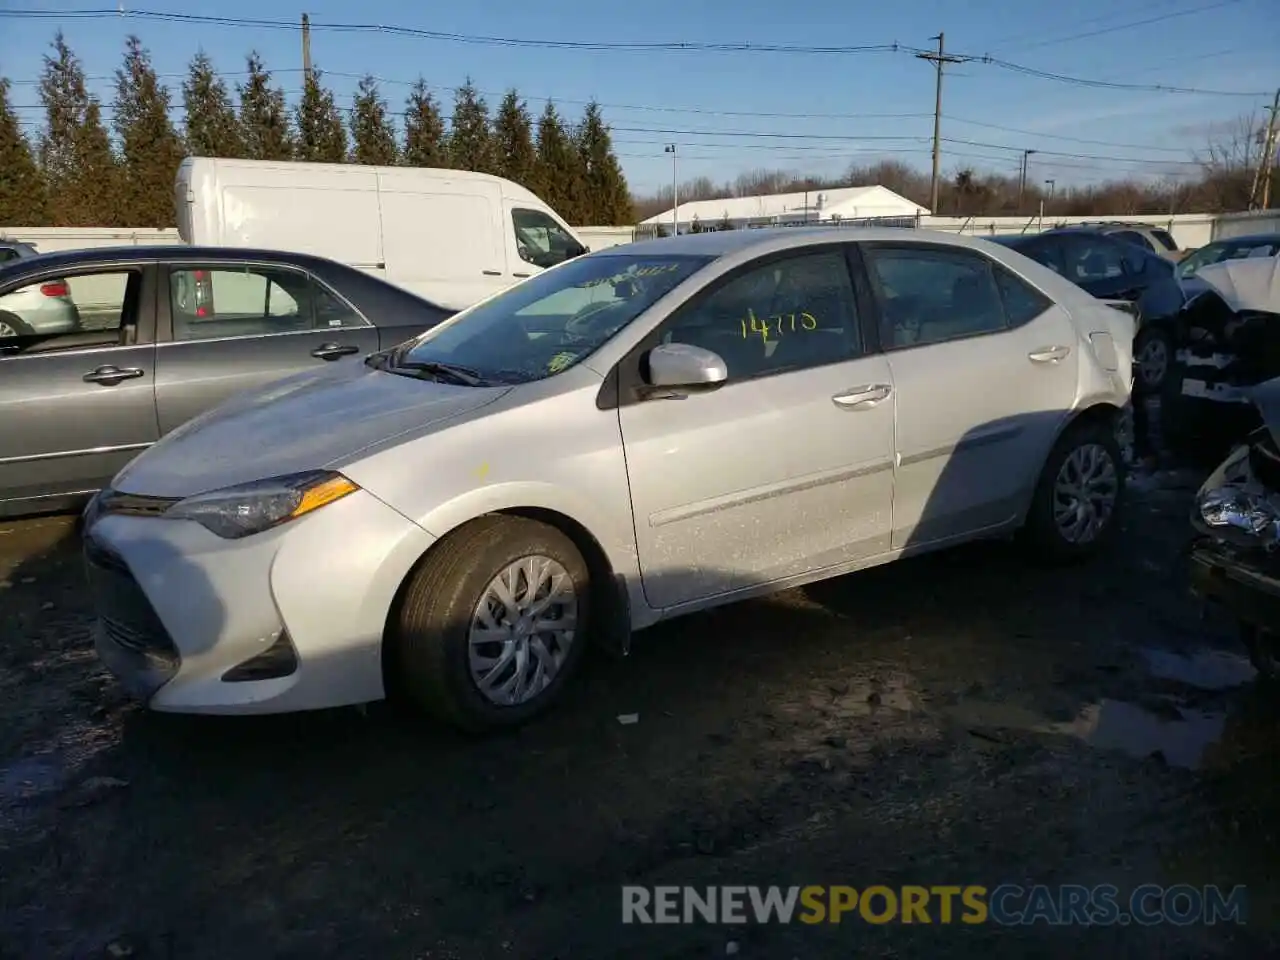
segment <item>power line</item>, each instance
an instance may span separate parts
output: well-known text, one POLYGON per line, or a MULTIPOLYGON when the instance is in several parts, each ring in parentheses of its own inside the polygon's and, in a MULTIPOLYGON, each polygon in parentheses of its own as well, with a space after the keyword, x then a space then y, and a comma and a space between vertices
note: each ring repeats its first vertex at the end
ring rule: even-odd
MULTIPOLYGON (((559 50, 634 52, 700 52, 767 53, 810 55, 849 55, 875 53, 919 54, 932 52, 922 48, 896 43, 833 46, 739 42, 671 41, 578 41, 460 34, 397 25, 370 23, 310 23, 310 30, 343 33, 372 33, 468 44, 559 50)), ((43 20, 56 19, 117 19, 126 18, 218 26, 301 31, 301 23, 290 20, 224 17, 170 12, 94 8, 58 12, 43 10, 0 10, 0 18, 43 20)), ((979 62, 1028 76, 1086 87, 1207 96, 1254 98, 1269 96, 1270 92, 1213 90, 1158 84, 1129 84, 1070 76, 1041 70, 988 55, 962 55, 966 61, 979 62)))
POLYGON ((1198 6, 1144 19, 1095 30, 1073 34, 1069 36, 1049 39, 1027 45, 1020 46, 1020 50, 1029 50, 1096 37, 1144 26, 1148 26, 1193 14, 1206 12, 1237 4, 1242 0, 1221 0, 1217 2, 1198 6))
MULTIPOLYGON (((1037 38, 1043 35, 1043 28, 1028 32, 1024 31, 1014 35, 1002 38, 991 44, 991 49, 1003 49, 1009 45, 1020 43, 1023 39, 1037 38)), ((1078 27, 1110 22, 1124 16, 1126 14, 1113 12, 1105 15, 1076 21, 1074 26, 1078 27)), ((1168 0, 1163 0, 1154 4, 1150 4, 1136 12, 1146 9, 1154 9, 1161 6, 1167 6, 1168 0)))

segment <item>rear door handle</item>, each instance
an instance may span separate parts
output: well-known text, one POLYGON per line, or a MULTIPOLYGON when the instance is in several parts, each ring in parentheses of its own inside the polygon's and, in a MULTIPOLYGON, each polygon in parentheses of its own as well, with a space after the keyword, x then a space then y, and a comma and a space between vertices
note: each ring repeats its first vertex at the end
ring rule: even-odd
POLYGON ((1038 363, 1055 363, 1063 359, 1069 355, 1070 351, 1070 347, 1064 346, 1049 346, 1040 348, 1029 353, 1028 356, 1031 361, 1038 363))
POLYGON ((832 397, 833 402, 839 407, 843 409, 859 410, 873 407, 890 396, 892 392, 892 386, 885 384, 875 384, 859 386, 832 397))
POLYGON ((482 273, 486 276, 501 276, 501 272, 492 270, 483 270, 482 273))
POLYGON ((513 273, 512 276, 516 278, 527 278, 532 275, 528 273, 513 273))
POLYGON ((113 365, 103 365, 88 373, 83 376, 83 381, 105 385, 115 385, 125 380, 143 377, 144 371, 139 368, 120 368, 113 365))
POLYGON ((342 345, 335 343, 325 343, 311 351, 311 356, 328 361, 335 360, 343 356, 347 356, 359 352, 359 347, 352 345, 342 345))

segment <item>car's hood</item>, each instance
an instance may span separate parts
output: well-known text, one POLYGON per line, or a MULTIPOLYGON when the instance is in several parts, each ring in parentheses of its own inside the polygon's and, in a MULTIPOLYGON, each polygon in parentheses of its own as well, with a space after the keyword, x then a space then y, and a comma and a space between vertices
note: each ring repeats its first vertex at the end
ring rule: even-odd
POLYGON ((376 371, 359 363, 336 369, 298 375, 236 397, 176 429, 129 464, 113 481, 113 488, 127 493, 165 497, 183 497, 244 482, 330 466, 366 447, 409 432, 421 430, 493 402, 512 388, 455 386, 376 371))

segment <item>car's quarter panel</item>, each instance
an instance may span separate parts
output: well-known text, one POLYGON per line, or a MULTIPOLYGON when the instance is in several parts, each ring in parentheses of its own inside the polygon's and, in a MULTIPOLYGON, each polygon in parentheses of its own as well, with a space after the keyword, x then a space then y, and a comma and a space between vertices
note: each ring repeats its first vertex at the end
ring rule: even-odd
MULTIPOLYGON (((597 409, 595 401, 602 380, 591 370, 580 365, 548 379, 520 385, 482 407, 462 412, 445 424, 425 427, 335 461, 332 465, 439 539, 466 522, 489 513, 526 507, 562 514, 583 527, 601 546, 615 574, 625 578, 638 626, 645 622, 644 598, 640 591, 626 470, 616 412, 597 409)), ((431 389, 437 385, 384 375, 413 387, 431 389)))
POLYGON ((364 703, 384 697, 380 653, 385 620, 401 581, 433 541, 424 531, 368 493, 358 491, 291 523, 241 540, 223 540, 194 522, 109 514, 98 519, 86 534, 121 556, 182 655, 178 674, 154 694, 149 705, 156 710, 202 713, 272 713, 364 703), (230 669, 267 650, 284 629, 298 654, 298 670, 286 677, 250 682, 225 682, 220 678, 230 669))
POLYGON ((361 319, 358 325, 325 328, 317 324, 310 329, 180 340, 175 334, 179 329, 173 303, 175 274, 187 274, 201 267, 216 277, 238 271, 255 270, 294 274, 313 285, 317 280, 297 268, 281 263, 257 264, 236 261, 208 262, 169 263, 161 270, 158 310, 162 340, 156 352, 155 391, 160 430, 165 433, 239 392, 256 388, 285 376, 325 366, 350 366, 380 347, 379 330, 361 319))
MULTIPOLYGON (((892 546, 896 550, 910 550, 1000 529, 1017 522, 1051 444, 1076 403, 1081 340, 1067 310, 1046 298, 1047 309, 1016 327, 894 347, 892 335, 886 331, 884 340, 895 389, 896 451, 892 546)), ((895 312, 879 263, 894 257, 917 263, 936 256, 949 263, 974 265, 979 272, 994 259, 978 253, 927 244, 869 245, 865 253, 886 324, 895 312)), ((968 306, 940 301, 943 323, 968 306)))

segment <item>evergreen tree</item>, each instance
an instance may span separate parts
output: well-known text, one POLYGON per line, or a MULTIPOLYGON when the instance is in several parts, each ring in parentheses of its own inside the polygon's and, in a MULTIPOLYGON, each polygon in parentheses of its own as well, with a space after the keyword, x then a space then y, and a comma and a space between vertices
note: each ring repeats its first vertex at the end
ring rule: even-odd
POLYGON ((582 186, 580 155, 553 104, 549 102, 539 120, 537 139, 537 160, 535 171, 536 194, 571 224, 581 224, 582 206, 581 202, 582 186))
POLYGON ((353 159, 356 163, 374 165, 394 165, 397 161, 397 147, 395 135, 387 110, 387 105, 381 97, 375 78, 367 75, 360 82, 350 119, 353 144, 353 159))
POLYGON ((185 156, 185 149, 169 117, 170 97, 169 90, 159 82, 148 52, 135 35, 127 39, 124 65, 116 72, 115 128, 119 141, 122 159, 124 213, 129 226, 156 227, 171 227, 175 221, 173 190, 178 165, 185 156))
POLYGON ((293 155, 292 139, 283 90, 271 85, 271 75, 256 52, 252 52, 247 58, 248 78, 237 87, 240 99, 240 124, 245 143, 246 153, 249 158, 263 160, 290 160, 293 155))
POLYGON ((54 56, 45 55, 40 93, 46 112, 46 129, 39 146, 40 164, 44 171, 50 198, 55 198, 48 221, 51 226, 130 226, 121 219, 119 167, 102 120, 100 104, 87 91, 83 69, 59 30, 53 43, 54 56))
POLYGON ((721 231, 729 231, 734 229, 733 224, 729 217, 727 210, 722 217, 718 229, 721 231))
POLYGON ((230 158, 245 158, 247 153, 240 125, 224 82, 217 74, 209 57, 201 50, 189 65, 188 76, 183 85, 183 98, 185 117, 185 138, 188 151, 195 156, 230 158))
POLYGON ((499 108, 494 125, 494 143, 499 175, 529 188, 534 184, 537 158, 533 135, 532 122, 527 106, 513 89, 506 94, 499 108))
POLYGON ((584 184, 584 208, 581 212, 583 219, 579 222, 599 225, 623 225, 635 222, 629 189, 612 145, 611 133, 604 122, 599 104, 593 101, 587 105, 578 133, 578 147, 583 168, 584 184))
POLYGON ((488 106, 468 77, 464 85, 456 90, 449 140, 450 165, 458 169, 494 174, 496 169, 489 118, 488 106))
POLYGON ((296 110, 295 119, 296 138, 295 155, 297 160, 314 162, 343 163, 347 158, 347 135, 342 119, 336 106, 332 92, 322 85, 320 71, 314 70, 304 81, 303 92, 296 110))
POLYGON ((35 160, 30 144, 22 132, 17 116, 10 103, 8 79, 0 78, 0 172, 0 226, 46 226, 48 212, 46 200, 47 196, 43 175, 35 160))
POLYGON ((404 163, 409 166, 435 168, 448 166, 448 154, 445 135, 445 127, 438 103, 427 88, 425 80, 420 77, 412 89, 406 102, 404 151, 402 155, 404 163))

